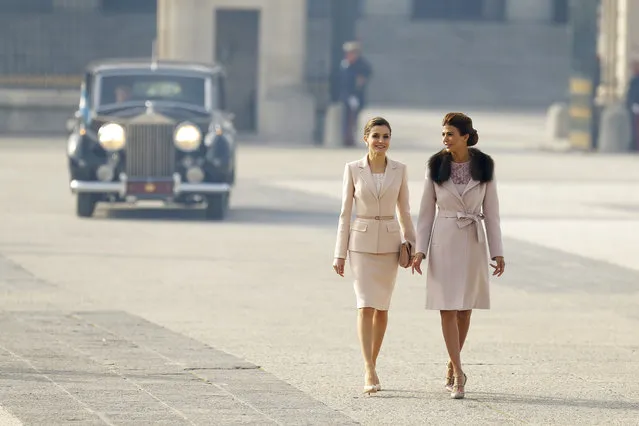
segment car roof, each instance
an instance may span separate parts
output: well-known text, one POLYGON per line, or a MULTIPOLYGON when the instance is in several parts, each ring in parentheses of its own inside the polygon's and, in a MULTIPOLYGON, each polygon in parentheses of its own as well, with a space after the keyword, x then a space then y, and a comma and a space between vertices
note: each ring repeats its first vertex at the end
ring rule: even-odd
POLYGON ((223 73, 223 67, 217 64, 209 63, 203 63, 191 61, 185 61, 161 59, 143 58, 112 58, 93 61, 86 66, 87 72, 96 73, 107 71, 128 70, 169 70, 208 73, 223 73))

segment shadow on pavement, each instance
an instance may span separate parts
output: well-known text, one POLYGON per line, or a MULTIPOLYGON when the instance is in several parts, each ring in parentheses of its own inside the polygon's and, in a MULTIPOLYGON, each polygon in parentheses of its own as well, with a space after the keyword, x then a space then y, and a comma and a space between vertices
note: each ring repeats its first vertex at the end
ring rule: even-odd
POLYGON ((633 401, 615 400, 603 400, 587 399, 564 397, 552 397, 529 395, 517 395, 500 393, 478 392, 473 392, 466 395, 466 399, 482 402, 535 405, 546 406, 560 406, 615 410, 630 410, 639 411, 639 404, 633 401))
MULTIPOLYGON (((599 400, 591 399, 551 397, 528 395, 517 395, 501 393, 479 392, 468 392, 464 400, 481 403, 517 405, 527 405, 575 407, 611 410, 622 410, 639 411, 639 404, 633 401, 615 400, 599 400)), ((373 398, 406 399, 450 399, 448 392, 421 392, 412 390, 386 389, 371 396, 373 398)))
POLYGON ((297 209, 290 209, 259 207, 248 207, 238 207, 230 209, 226 218, 222 220, 210 220, 205 218, 203 209, 195 208, 178 209, 172 208, 121 208, 101 209, 97 211, 93 220, 121 220, 198 222, 215 224, 236 223, 267 224, 274 225, 281 224, 285 225, 296 224, 325 226, 326 225, 337 226, 338 214, 334 212, 327 212, 297 209))

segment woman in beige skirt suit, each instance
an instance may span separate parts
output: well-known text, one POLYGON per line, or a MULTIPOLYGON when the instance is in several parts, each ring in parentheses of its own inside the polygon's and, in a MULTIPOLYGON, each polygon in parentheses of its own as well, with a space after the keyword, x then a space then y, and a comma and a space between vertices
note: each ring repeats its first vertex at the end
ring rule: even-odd
POLYGON ((429 254, 427 273, 427 295, 426 308, 440 311, 443 334, 449 356, 445 387, 455 399, 464 398, 467 377, 462 368, 460 354, 469 329, 472 309, 490 309, 488 262, 488 249, 492 260, 493 275, 501 276, 505 267, 501 236, 499 206, 494 171, 494 164, 491 157, 474 148, 468 148, 478 143, 478 135, 469 117, 461 113, 449 113, 444 118, 442 136, 445 149, 433 155, 429 161, 418 220, 416 249, 412 269, 422 275, 421 262, 429 254))
POLYGON ((363 137, 369 151, 364 158, 345 164, 342 193, 342 205, 339 220, 333 267, 336 273, 343 277, 347 254, 354 277, 354 287, 358 311, 358 332, 366 370, 364 392, 369 394, 382 390, 376 370, 376 364, 388 322, 388 312, 398 269, 399 251, 402 240, 410 242, 414 247, 415 233, 410 213, 407 171, 405 164, 389 159, 386 155, 390 145, 391 135, 391 125, 383 118, 377 117, 370 120, 365 127, 363 137), (356 212, 355 220, 350 221, 354 204, 356 212))

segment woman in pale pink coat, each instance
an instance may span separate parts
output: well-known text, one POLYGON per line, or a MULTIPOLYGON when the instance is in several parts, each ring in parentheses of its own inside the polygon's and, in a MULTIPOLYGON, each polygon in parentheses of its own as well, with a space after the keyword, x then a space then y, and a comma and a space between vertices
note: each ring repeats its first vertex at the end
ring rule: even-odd
POLYGON ((386 156, 391 140, 391 130, 389 122, 380 116, 368 121, 364 129, 364 141, 367 146, 367 154, 361 159, 347 163, 344 169, 342 192, 342 205, 339 219, 333 266, 336 273, 343 277, 347 255, 355 279, 354 286, 358 311, 358 333, 366 371, 364 393, 370 394, 382 390, 376 368, 378 358, 388 321, 388 313, 397 275, 401 240, 415 244, 415 232, 410 213, 407 170, 405 165, 386 156), (354 209, 356 213, 355 219, 350 220, 354 209))
POLYGON ((449 113, 444 117, 442 137, 446 148, 430 157, 418 220, 416 249, 412 270, 422 274, 421 263, 428 255, 426 308, 440 311, 443 335, 450 359, 447 366, 446 389, 451 392, 451 397, 457 399, 464 397, 467 377, 462 368, 460 354, 469 329, 472 309, 490 309, 490 303, 488 266, 490 257, 495 263, 490 265, 494 270, 493 275, 501 276, 505 267, 501 236, 499 206, 492 158, 475 148, 468 148, 478 143, 478 133, 473 127, 471 118, 461 113, 449 113))

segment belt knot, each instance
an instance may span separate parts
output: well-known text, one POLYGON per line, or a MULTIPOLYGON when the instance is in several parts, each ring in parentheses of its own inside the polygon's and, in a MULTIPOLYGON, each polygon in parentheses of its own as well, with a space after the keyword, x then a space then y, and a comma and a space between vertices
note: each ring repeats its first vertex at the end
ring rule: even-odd
POLYGON ((479 242, 484 242, 484 234, 480 222, 485 219, 484 213, 462 212, 464 211, 450 212, 443 212, 443 217, 452 218, 456 218, 458 227, 463 228, 470 225, 474 223, 475 225, 477 236, 479 242))

